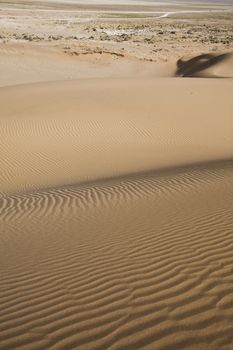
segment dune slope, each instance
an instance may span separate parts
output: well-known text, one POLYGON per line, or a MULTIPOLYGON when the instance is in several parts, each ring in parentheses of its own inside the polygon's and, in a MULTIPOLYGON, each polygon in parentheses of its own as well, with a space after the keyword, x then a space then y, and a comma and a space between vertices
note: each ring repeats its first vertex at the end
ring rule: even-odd
POLYGON ((233 225, 232 214, 233 185, 232 180, 233 162, 222 162, 201 166, 110 181, 83 186, 61 187, 53 190, 1 197, 1 279, 0 286, 1 325, 0 348, 7 349, 177 349, 232 349, 233 289, 232 264, 233 225))
POLYGON ((233 219, 232 214, 233 192, 233 169, 232 80, 222 79, 165 79, 99 80, 35 84, 1 88, 0 189, 0 349, 57 349, 106 349, 117 350, 154 349, 158 350, 191 349, 203 350, 232 349, 233 341, 233 219))
POLYGON ((232 141, 233 131, 232 111, 233 107, 232 95, 233 87, 233 79, 213 79, 209 80, 189 79, 158 78, 154 79, 81 80, 69 82, 32 84, 0 88, 1 122, 0 157, 2 165, 0 169, 0 192, 18 192, 88 181, 100 178, 112 177, 140 171, 154 170, 174 166, 231 158, 233 153, 232 141))

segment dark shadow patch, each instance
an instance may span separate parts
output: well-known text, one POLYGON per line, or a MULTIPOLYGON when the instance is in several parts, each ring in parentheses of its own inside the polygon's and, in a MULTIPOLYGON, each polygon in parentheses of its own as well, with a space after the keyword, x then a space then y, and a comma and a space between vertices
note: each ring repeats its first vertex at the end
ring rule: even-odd
MULTIPOLYGON (((179 59, 176 64, 177 65, 177 69, 175 75, 175 76, 186 77, 199 77, 204 76, 202 72, 211 67, 219 63, 224 61, 229 58, 233 54, 231 53, 226 53, 222 54, 204 54, 196 56, 188 60, 179 59)), ((212 76, 207 74, 206 77, 214 77, 212 76)))

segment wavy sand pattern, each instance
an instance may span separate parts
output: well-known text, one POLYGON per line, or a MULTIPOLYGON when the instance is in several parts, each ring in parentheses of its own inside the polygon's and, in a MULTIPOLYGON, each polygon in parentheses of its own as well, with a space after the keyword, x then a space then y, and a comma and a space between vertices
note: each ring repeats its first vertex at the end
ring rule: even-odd
POLYGON ((146 0, 0 0, 0 350, 233 350, 233 98, 233 8, 232 1, 146 0))
POLYGON ((122 179, 114 179, 100 183, 62 188, 26 194, 2 197, 1 242, 1 329, 0 344, 3 349, 25 348, 30 349, 137 349, 141 348, 154 349, 178 349, 205 348, 216 349, 222 347, 229 350, 232 343, 232 308, 233 304, 232 253, 232 177, 233 161, 227 161, 168 171, 158 174, 154 173, 122 179), (208 205, 201 205, 205 201, 208 205))
POLYGON ((62 350, 79 349, 120 350, 151 349, 155 350, 194 349, 233 349, 233 218, 232 214, 233 192, 233 167, 232 80, 218 79, 200 80, 177 78, 139 80, 96 80, 56 83, 47 83, 1 88, 0 101, 2 110, 0 152, 0 194, 0 349, 45 349, 62 350))

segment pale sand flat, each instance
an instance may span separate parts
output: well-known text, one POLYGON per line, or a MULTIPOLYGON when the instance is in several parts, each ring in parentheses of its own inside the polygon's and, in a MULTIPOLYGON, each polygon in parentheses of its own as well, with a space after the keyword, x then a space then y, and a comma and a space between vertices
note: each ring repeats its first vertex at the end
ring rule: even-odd
POLYGON ((107 53, 97 54, 92 53, 78 56, 74 56, 66 54, 59 49, 48 44, 38 45, 33 44, 29 45, 25 45, 25 43, 14 43, 0 44, 0 87, 41 82, 95 78, 117 78, 144 77, 173 76, 175 69, 175 63, 159 64, 155 65, 147 61, 139 61, 135 59, 126 57, 122 58, 117 58, 114 49, 107 51, 107 53))

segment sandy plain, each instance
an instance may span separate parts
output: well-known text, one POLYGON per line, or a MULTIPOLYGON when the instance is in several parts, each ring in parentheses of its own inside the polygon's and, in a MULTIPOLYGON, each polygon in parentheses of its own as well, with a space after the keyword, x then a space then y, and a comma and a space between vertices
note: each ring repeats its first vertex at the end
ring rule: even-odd
POLYGON ((204 2, 100 1, 1 1, 0 7, 0 263, 0 349, 113 350, 143 349, 162 350, 186 349, 191 350, 231 350, 233 346, 233 108, 232 56, 200 73, 198 77, 175 77, 177 60, 208 53, 214 55, 233 51, 233 7, 230 2, 204 2))

